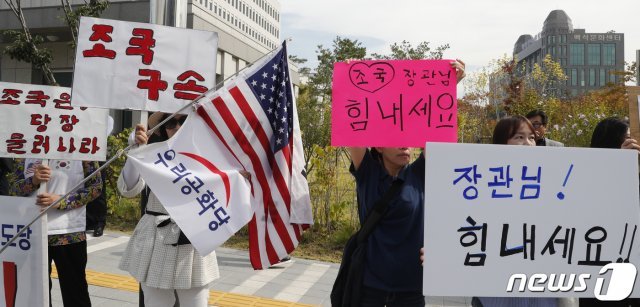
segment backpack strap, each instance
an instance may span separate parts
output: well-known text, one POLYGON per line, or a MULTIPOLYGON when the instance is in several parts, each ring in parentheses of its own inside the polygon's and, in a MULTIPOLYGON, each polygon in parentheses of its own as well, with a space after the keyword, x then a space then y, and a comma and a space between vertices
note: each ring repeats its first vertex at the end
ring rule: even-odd
POLYGON ((376 202, 372 211, 367 215, 366 219, 358 233, 357 240, 359 244, 367 240, 368 236, 373 232, 379 221, 383 218, 386 213, 389 203, 394 197, 398 195, 402 186, 404 182, 402 179, 397 178, 392 184, 390 188, 386 191, 382 198, 376 202))

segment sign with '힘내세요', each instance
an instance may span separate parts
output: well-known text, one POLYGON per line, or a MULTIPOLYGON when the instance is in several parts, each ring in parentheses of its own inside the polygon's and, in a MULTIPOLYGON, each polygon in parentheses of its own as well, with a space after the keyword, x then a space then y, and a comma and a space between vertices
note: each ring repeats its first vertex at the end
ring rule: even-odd
POLYGON ((560 148, 494 145, 427 143, 425 151, 426 163, 425 190, 424 294, 433 296, 522 297, 595 297, 606 301, 623 296, 639 297, 635 266, 640 265, 639 242, 640 214, 637 155, 636 151, 587 148, 560 148))

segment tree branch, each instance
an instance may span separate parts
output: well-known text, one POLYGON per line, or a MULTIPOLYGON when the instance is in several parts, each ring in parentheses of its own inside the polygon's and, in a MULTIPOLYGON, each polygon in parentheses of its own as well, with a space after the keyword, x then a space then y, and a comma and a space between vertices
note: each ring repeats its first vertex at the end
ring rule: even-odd
POLYGON ((61 0, 61 5, 64 11, 66 20, 68 25, 70 28, 72 36, 72 41, 76 42, 77 32, 78 31, 77 27, 73 26, 71 21, 70 19, 70 15, 73 11, 71 6, 68 0, 61 0))

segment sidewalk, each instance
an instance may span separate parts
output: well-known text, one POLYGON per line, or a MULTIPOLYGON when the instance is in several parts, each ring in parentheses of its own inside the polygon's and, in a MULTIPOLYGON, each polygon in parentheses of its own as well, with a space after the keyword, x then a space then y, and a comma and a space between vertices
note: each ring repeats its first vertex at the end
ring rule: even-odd
MULTIPOLYGON (((330 291, 338 271, 339 264, 292 258, 292 261, 266 270, 255 271, 251 268, 248 258, 248 252, 219 247, 216 251, 220 272, 220 278, 212 283, 209 304, 224 307, 257 306, 330 306, 330 291)), ((115 233, 105 233, 104 237, 96 238, 89 237, 88 250, 87 278, 93 307, 119 307, 138 306, 137 282, 128 273, 118 269, 118 263, 128 241, 129 237, 115 233)), ((452 298, 434 297, 427 299, 427 306, 469 306, 471 298, 452 298)), ((58 282, 55 278, 53 282, 52 301, 54 307, 62 306, 58 282)))

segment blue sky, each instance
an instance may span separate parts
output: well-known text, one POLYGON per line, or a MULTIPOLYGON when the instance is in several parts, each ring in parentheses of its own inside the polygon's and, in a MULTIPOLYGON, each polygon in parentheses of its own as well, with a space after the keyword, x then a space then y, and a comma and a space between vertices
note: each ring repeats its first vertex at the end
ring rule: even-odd
POLYGON ((317 64, 315 51, 320 43, 327 48, 337 35, 359 40, 369 52, 388 53, 390 43, 407 40, 414 44, 428 40, 433 47, 447 43, 452 47, 445 53, 445 58, 460 58, 466 62, 468 71, 473 72, 506 54, 511 54, 515 42, 521 34, 535 35, 541 31, 545 19, 552 10, 563 9, 573 21, 574 28, 584 28, 587 32, 600 33, 612 30, 625 35, 625 60, 635 61, 635 50, 640 48, 640 0, 597 1, 593 0, 467 0, 445 1, 419 0, 279 0, 281 4, 282 38, 292 37, 293 41, 289 45, 290 53, 308 59, 308 66, 313 68, 317 64))

